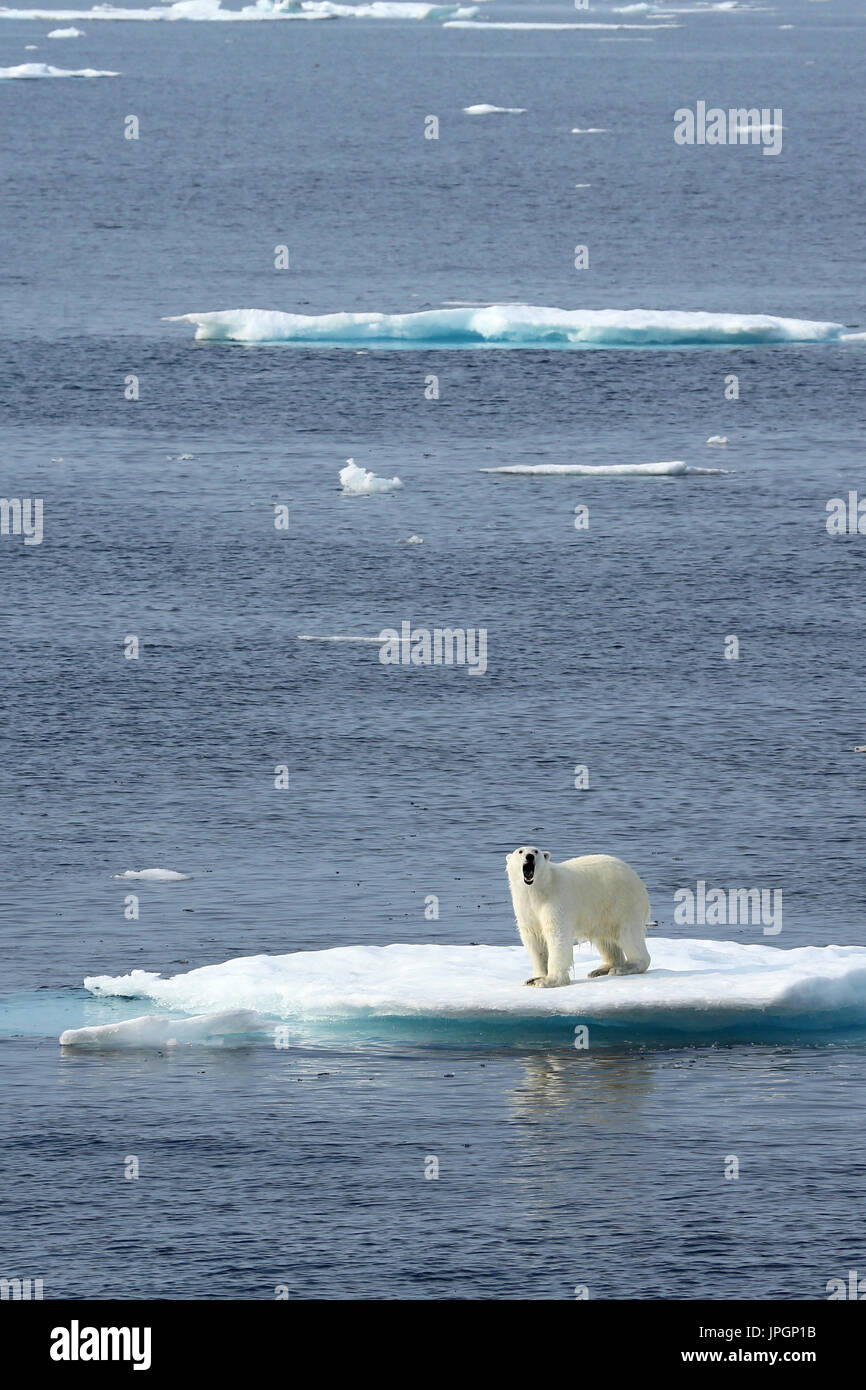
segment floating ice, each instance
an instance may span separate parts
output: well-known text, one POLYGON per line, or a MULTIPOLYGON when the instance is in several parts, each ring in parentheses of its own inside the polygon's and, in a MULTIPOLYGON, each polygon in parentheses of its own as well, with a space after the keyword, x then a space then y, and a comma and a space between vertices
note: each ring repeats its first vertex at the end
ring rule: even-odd
POLYGON ((73 71, 55 67, 42 63, 30 63, 8 68, 0 68, 0 80, 51 78, 96 78, 120 76, 117 72, 88 69, 73 71))
POLYGON ((526 108, 509 108, 486 104, 477 104, 463 108, 464 112, 471 115, 500 114, 526 114, 526 108))
POLYGON ((334 4, 329 0, 259 0, 238 10, 224 9, 219 0, 179 0, 172 4, 133 9, 104 3, 89 10, 19 9, 0 7, 0 19, 36 20, 143 21, 246 22, 292 20, 329 20, 342 18, 439 21, 454 18, 469 18, 477 13, 477 7, 462 8, 459 4, 436 4, 383 0, 357 5, 334 4))
POLYGON ((560 22, 530 22, 526 21, 516 22, 474 20, 454 18, 447 21, 444 27, 453 28, 492 30, 550 30, 554 31, 569 30, 585 30, 589 31, 633 29, 652 30, 677 28, 681 26, 673 23, 638 24, 620 23, 604 23, 586 22, 582 23, 560 22))
POLYGON ((571 133, 576 134, 601 133, 610 133, 606 128, 600 128, 592 127, 590 128, 572 128, 571 133))
POLYGON ((412 534, 401 543, 415 545, 424 543, 424 538, 418 535, 412 534))
POLYGON ((729 441, 726 436, 715 435, 708 438, 706 442, 707 446, 716 447, 727 447, 729 441))
POLYGON ((370 312, 306 315, 267 310, 241 309, 177 315, 165 321, 194 324, 196 340, 272 343, 277 342, 355 347, 361 343, 379 347, 404 347, 422 344, 436 347, 593 348, 733 346, 799 342, 823 343, 854 339, 842 324, 754 314, 651 310, 571 310, 515 304, 495 304, 482 307, 445 308, 398 314, 370 312))
POLYGON ((296 640, 310 642, 337 643, 356 643, 382 645, 382 639, 378 636, 374 637, 361 635, 329 635, 299 634, 296 640))
POLYGON ((122 1047, 147 1048, 170 1048, 181 1044, 234 1042, 273 1032, 254 1010, 232 1009, 220 1012, 178 1019, 157 1015, 147 1015, 119 1022, 64 1030, 58 1041, 63 1046, 90 1049, 110 1049, 122 1047))
POLYGON ((85 36, 84 32, 74 27, 68 27, 70 28, 52 30, 47 34, 46 38, 55 39, 81 37, 85 36))
POLYGON ((178 871, 156 867, 139 870, 127 870, 122 873, 112 876, 117 879, 130 879, 151 882, 177 882, 190 879, 191 875, 178 871))
POLYGON ((629 477, 658 476, 713 476, 725 474, 728 470, 691 466, 682 461, 664 461, 639 464, 615 464, 605 465, 559 464, 517 465, 482 468, 480 472, 520 476, 618 476, 629 477))
POLYGON ((636 3, 613 7, 611 12, 621 14, 653 14, 663 17, 725 12, 730 13, 761 12, 762 8, 736 0, 717 0, 717 3, 702 3, 696 6, 679 6, 672 4, 636 3))
POLYGON ((339 477, 343 492, 350 495, 367 495, 388 492, 402 488, 403 484, 398 477, 387 479, 377 476, 372 472, 356 465, 353 459, 349 459, 339 473, 339 477))
POLYGON ((836 945, 782 949, 775 946, 706 940, 651 939, 652 964, 647 975, 586 979, 599 958, 588 947, 577 950, 574 986, 534 991, 523 986, 530 966, 522 946, 408 945, 354 946, 273 956, 248 956, 167 978, 138 969, 123 977, 97 976, 83 982, 94 996, 149 1000, 163 1007, 194 1013, 249 1009, 270 1018, 315 1021, 349 1020, 362 1027, 377 1019, 465 1020, 480 1023, 556 1020, 710 1034, 744 1025, 757 1025, 764 1033, 788 1027, 817 1030, 866 1025, 866 948, 836 945))

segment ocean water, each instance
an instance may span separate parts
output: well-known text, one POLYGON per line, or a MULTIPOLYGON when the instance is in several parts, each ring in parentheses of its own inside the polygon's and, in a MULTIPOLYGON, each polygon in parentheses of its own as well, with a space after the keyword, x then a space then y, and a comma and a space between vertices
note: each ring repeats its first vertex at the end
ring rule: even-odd
MULTIPOLYGON (((46 1297, 268 1299, 284 1284, 294 1298, 573 1298, 813 1298, 866 1259, 861 1227, 864 1034, 839 1030, 752 1041, 623 1033, 588 1048, 487 1027, 347 1028, 327 1039, 85 1054, 58 1047, 61 1030, 142 1013, 141 1002, 93 998, 82 979, 143 969, 171 974, 241 956, 363 945, 516 942, 503 858, 517 844, 622 855, 647 881, 659 934, 782 946, 866 945, 862 651, 866 539, 828 535, 826 505, 861 482, 866 344, 835 342, 591 349, 197 343, 192 326, 166 317, 254 307, 300 314, 419 312, 462 302, 779 315, 866 329, 857 174, 866 104, 858 62, 866 19, 856 0, 779 0, 763 9, 679 15, 676 28, 563 31, 447 28, 430 19, 219 24, 76 21, 83 38, 47 40, 55 21, 0 17, 0 70, 28 62, 115 71, 118 78, 0 81, 3 496, 44 498, 43 543, 1 535, 4 873, 0 884, 2 1276, 44 1278, 46 1297), (487 629, 487 671, 381 665, 374 643, 298 641, 298 636, 369 636, 403 623, 487 629), (677 147, 672 112, 697 103, 782 108, 783 149, 677 147), (784 930, 675 923, 674 892, 699 881, 782 890, 784 930), (484 469, 667 462, 727 471, 665 477, 495 474, 484 469), (337 476, 347 458, 404 487, 373 497, 343 496, 337 476), (192 875, 178 884, 127 883, 112 875, 160 864, 192 875), (465 116, 476 102, 527 109, 521 116, 465 116)), ((651 17, 491 0, 478 21, 654 23, 651 17)))

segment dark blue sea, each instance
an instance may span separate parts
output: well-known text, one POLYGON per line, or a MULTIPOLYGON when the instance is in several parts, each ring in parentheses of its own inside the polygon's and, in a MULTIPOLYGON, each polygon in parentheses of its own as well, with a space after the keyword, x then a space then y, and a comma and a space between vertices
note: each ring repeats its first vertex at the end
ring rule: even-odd
POLYGON ((116 78, 0 79, 0 395, 3 497, 44 499, 42 543, 0 534, 3 866, 0 878, 0 1277, 43 1278, 46 1298, 270 1300, 281 1285, 296 1299, 574 1299, 813 1299, 865 1261, 864 1030, 792 1028, 782 1037, 613 1033, 587 1050, 509 1029, 352 1030, 290 1046, 61 1049, 60 1032, 155 1010, 89 995, 84 976, 182 972, 235 958, 358 945, 518 943, 502 860, 517 845, 621 855, 646 879, 660 934, 779 946, 865 946, 863 632, 866 535, 827 533, 827 501, 863 487, 864 380, 866 309, 862 269, 863 6, 856 0, 792 0, 662 16, 521 0, 491 0, 472 29, 393 17, 235 23, 75 20, 82 37, 48 40, 60 21, 0 17, 0 70, 28 63, 116 72, 116 78), (204 341, 168 317, 249 308, 307 315, 414 312, 477 304, 776 315, 843 326, 827 340, 579 347, 204 341), (382 666, 374 644, 297 639, 374 634, 403 622, 488 631, 487 670, 382 666), (674 892, 698 880, 782 889, 784 931, 675 924, 674 892), (696 104, 781 109, 783 148, 676 145, 672 113, 696 104), (497 474, 481 470, 569 463, 605 468, 664 461, 698 470, 669 476, 497 474), (401 490, 347 497, 337 478, 348 457, 401 490), (175 884, 121 882, 114 875, 154 865, 191 875, 175 884), (640 29, 495 29, 494 22, 647 24, 640 29), (465 115, 477 102, 524 109, 522 115, 465 115))

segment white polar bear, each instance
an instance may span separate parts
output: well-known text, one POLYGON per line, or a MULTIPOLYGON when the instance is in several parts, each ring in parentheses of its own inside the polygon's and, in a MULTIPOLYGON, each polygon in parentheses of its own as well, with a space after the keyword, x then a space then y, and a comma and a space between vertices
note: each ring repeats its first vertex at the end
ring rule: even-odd
POLYGON ((650 901, 643 880, 623 860, 605 854, 587 855, 552 864, 549 853, 530 846, 516 849, 506 857, 507 872, 519 934, 529 953, 533 974, 525 983, 539 988, 569 985, 574 942, 590 941, 601 954, 603 964, 588 976, 620 975, 645 972, 651 962, 644 939, 650 916, 650 901))

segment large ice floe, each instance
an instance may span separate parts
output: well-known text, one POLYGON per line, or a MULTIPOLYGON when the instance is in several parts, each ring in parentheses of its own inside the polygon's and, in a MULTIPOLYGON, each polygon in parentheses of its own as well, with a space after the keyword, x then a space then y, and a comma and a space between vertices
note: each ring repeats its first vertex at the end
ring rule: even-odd
POLYGON ((400 347, 424 345, 433 347, 594 348, 741 346, 787 343, 833 343, 847 340, 844 324, 767 315, 673 310, 574 310, 511 304, 424 310, 410 313, 352 312, 306 315, 272 310, 242 309, 174 315, 165 321, 193 324, 197 340, 251 343, 291 343, 300 345, 400 347))
MULTIPOLYGON (((360 945, 274 956, 247 956, 168 977, 139 969, 121 977, 93 976, 83 982, 92 995, 103 998, 146 1001, 149 1005, 193 1015, 192 1031, 226 1026, 212 1021, 238 1011, 251 1011, 241 1031, 260 1031, 263 1018, 304 1028, 328 1027, 363 1036, 408 1028, 414 1037, 446 1036, 458 1026, 477 1041, 494 1040, 502 1026, 537 1033, 540 1024, 558 1034, 581 1023, 635 1038, 658 1032, 710 1039, 745 1033, 754 1039, 798 1031, 821 1033, 866 1027, 866 947, 830 945, 784 949, 763 944, 651 937, 652 965, 645 975, 587 980, 599 957, 587 946, 577 949, 573 985, 545 991, 524 986, 529 965, 522 946, 398 944, 381 947, 360 945)), ((64 1033, 63 1043, 117 1046, 125 1039, 182 1037, 182 1026, 174 1019, 160 1032, 151 1016, 64 1033)))
POLYGON ((220 0, 178 0, 177 3, 139 8, 131 8, 108 4, 98 5, 89 10, 0 8, 0 18, 48 21, 119 21, 142 22, 151 21, 240 22, 278 20, 325 20, 349 18, 365 19, 441 21, 456 18, 470 18, 477 13, 476 8, 398 0, 374 0, 356 5, 333 3, 329 0, 262 0, 238 9, 223 8, 220 0))

